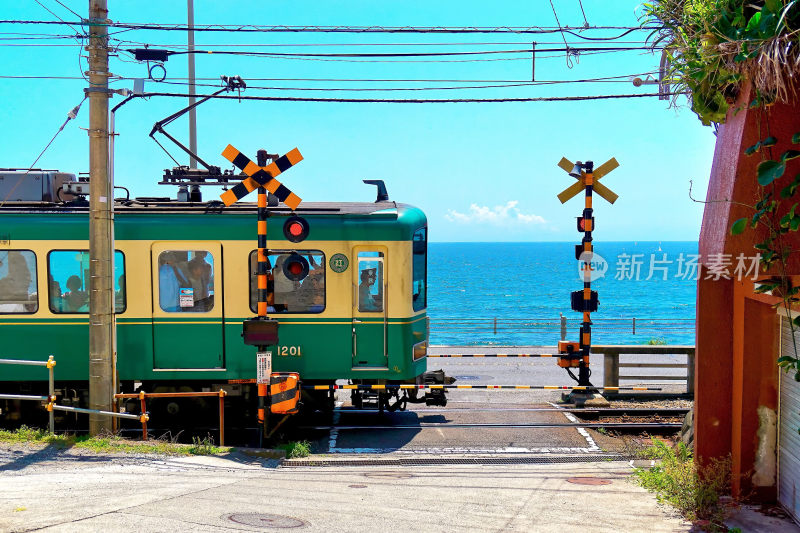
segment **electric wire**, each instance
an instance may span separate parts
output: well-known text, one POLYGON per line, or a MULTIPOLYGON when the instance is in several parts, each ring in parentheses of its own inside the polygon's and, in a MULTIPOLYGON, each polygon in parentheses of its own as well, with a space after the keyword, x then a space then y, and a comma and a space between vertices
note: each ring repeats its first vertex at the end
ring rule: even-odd
MULTIPOLYGON (((521 98, 472 98, 450 99, 385 99, 363 98, 337 98, 303 97, 256 96, 246 95, 193 95, 198 98, 234 100, 301 102, 348 103, 382 103, 415 104, 469 103, 556 102, 619 99, 653 97, 658 97, 660 93, 642 93, 638 94, 586 95, 576 96, 537 97, 521 98)), ((151 92, 152 93, 143 93, 140 97, 170 97, 189 98, 189 94, 185 93, 151 92)))
MULTIPOLYGON (((589 25, 584 8, 583 3, 582 5, 582 0, 578 0, 579 6, 585 22, 585 26, 588 27, 589 25)), ((59 0, 55 0, 57 1, 59 0)))
MULTIPOLYGON (((567 68, 572 69, 573 67, 572 62, 570 56, 570 48, 567 42, 566 37, 562 30, 561 35, 563 39, 566 50, 566 62, 567 68)), ((556 22, 558 26, 559 30, 561 30, 560 22, 555 8, 552 0, 549 0, 556 22)))
MULTIPOLYGON (((394 46, 406 46, 410 47, 421 46, 431 47, 442 46, 525 46, 531 44, 527 42, 500 42, 496 41, 482 42, 471 41, 464 42, 383 42, 368 43, 364 42, 330 43, 210 43, 203 43, 205 48, 265 47, 356 47, 373 46, 377 47, 394 46)), ((120 44, 146 46, 153 48, 179 48, 188 49, 188 45, 181 43, 157 43, 118 39, 112 39, 120 44)), ((634 44, 645 45, 649 42, 645 40, 629 40, 627 41, 616 41, 620 44, 634 44)), ((537 45, 559 45, 563 41, 537 41, 537 45)))
MULTIPOLYGON (((535 26, 523 27, 502 26, 488 27, 471 26, 455 27, 432 27, 410 26, 400 27, 380 26, 292 26, 238 25, 198 25, 190 28, 183 24, 163 24, 110 22, 105 25, 111 28, 130 30, 175 31, 246 33, 262 32, 279 33, 378 33, 453 34, 489 34, 500 33, 523 34, 547 34, 567 32, 581 38, 587 38, 574 32, 592 30, 608 31, 613 30, 624 30, 623 36, 635 31, 649 31, 658 30, 658 26, 626 26, 554 27, 539 27, 535 26)), ((87 21, 68 22, 35 20, 2 19, 0 24, 39 25, 58 25, 62 24, 87 25, 87 21)))
POLYGON ((33 0, 49 13, 59 20, 61 23, 65 24, 75 31, 77 34, 81 34, 73 25, 67 22, 46 6, 39 0, 33 0))
MULTIPOLYGON (((342 58, 362 58, 419 57, 457 56, 474 55, 503 54, 531 54, 532 48, 524 49, 490 50, 468 51, 431 52, 424 52, 338 53, 311 53, 289 52, 274 52, 238 51, 225 50, 217 51, 202 49, 175 51, 165 51, 169 56, 195 54, 193 55, 209 54, 243 56, 292 57, 327 58, 331 57, 342 58)), ((651 46, 625 47, 570 47, 565 40, 566 48, 552 48, 536 49, 535 52, 566 52, 585 53, 605 51, 652 50, 651 46)), ((135 54, 137 50, 131 49, 124 49, 127 53, 135 54)))
POLYGON ((83 19, 83 17, 79 14, 66 5, 60 0, 53 0, 57 3, 76 16, 81 19, 83 19))
POLYGON ((27 174, 31 171, 39 160, 49 148, 70 120, 76 118, 81 106, 87 98, 85 95, 81 102, 69 112, 65 120, 47 144, 28 168, 19 178, 0 203, 0 208, 2 208, 27 174))

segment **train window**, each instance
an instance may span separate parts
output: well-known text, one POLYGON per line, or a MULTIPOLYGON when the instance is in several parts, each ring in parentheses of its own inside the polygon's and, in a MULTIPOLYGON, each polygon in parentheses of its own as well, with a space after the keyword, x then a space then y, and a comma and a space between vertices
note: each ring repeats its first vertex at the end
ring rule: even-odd
MULTIPOLYGON (((268 264, 270 268, 268 276, 268 289, 270 289, 268 312, 280 314, 285 313, 320 313, 324 311, 326 303, 325 298, 325 267, 326 263, 324 253, 318 250, 268 250, 268 264), (309 266, 309 273, 304 279, 296 281, 290 279, 283 273, 283 265, 289 255, 296 252, 305 258, 309 266)), ((250 286, 250 310, 257 313, 256 303, 257 299, 257 283, 256 272, 257 266, 256 251, 252 251, 249 257, 250 286)))
POLYGON ((413 311, 419 311, 426 307, 426 292, 427 254, 427 228, 421 228, 414 233, 412 241, 412 293, 413 311))
POLYGON ((35 313, 38 309, 38 298, 35 254, 29 250, 2 250, 0 254, 0 314, 35 313))
POLYGON ((166 312, 207 312, 212 310, 214 306, 214 263, 212 254, 208 251, 202 250, 167 250, 160 253, 158 259, 159 271, 159 303, 162 310, 166 312))
POLYGON ((383 252, 358 252, 358 259, 359 278, 358 297, 358 310, 361 312, 383 312, 383 289, 384 285, 383 280, 383 252))
MULTIPOLYGON (((48 253, 49 308, 54 313, 89 313, 89 252, 85 250, 59 250, 48 253)), ((114 266, 115 313, 123 313, 126 307, 125 266, 124 253, 115 250, 114 266)))

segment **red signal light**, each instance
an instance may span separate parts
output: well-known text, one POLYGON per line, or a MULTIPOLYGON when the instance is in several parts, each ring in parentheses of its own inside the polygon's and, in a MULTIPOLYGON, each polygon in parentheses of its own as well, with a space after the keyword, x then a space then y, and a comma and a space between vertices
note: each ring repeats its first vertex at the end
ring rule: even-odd
POLYGON ((294 243, 298 243, 306 239, 309 233, 309 224, 304 218, 294 215, 293 215, 284 223, 283 230, 286 239, 294 243))
POLYGON ((292 281, 302 281, 309 273, 310 268, 308 262, 305 257, 293 251, 284 262, 282 270, 285 276, 292 281))

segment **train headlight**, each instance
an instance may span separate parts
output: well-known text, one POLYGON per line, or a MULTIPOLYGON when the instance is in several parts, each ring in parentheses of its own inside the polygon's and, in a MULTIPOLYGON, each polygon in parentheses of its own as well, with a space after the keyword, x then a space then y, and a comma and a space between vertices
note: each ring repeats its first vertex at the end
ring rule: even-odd
POLYGON ((293 281, 301 281, 309 274, 309 263, 303 256, 295 252, 295 253, 290 254, 283 264, 283 274, 289 279, 293 281))
POLYGON ((287 240, 294 243, 298 243, 306 239, 309 233, 309 224, 304 218, 294 215, 289 217, 284 224, 283 229, 284 234, 287 240))

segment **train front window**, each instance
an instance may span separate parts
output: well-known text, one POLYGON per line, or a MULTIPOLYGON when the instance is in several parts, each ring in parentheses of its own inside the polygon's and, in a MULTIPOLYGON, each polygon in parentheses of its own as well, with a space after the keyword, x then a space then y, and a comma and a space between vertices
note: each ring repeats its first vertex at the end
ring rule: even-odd
POLYGON ((383 302, 384 290, 384 254, 381 252, 358 252, 358 259, 359 278, 358 293, 358 312, 383 312, 384 308, 383 302))
POLYGON ((38 309, 38 303, 36 269, 36 256, 31 250, 8 250, 0 252, 0 314, 25 313, 35 313, 38 309))
POLYGON ((418 311, 426 308, 426 300, 427 296, 426 292, 427 254, 427 228, 421 228, 414 233, 412 243, 412 251, 413 255, 412 264, 412 298, 414 311, 418 311))
MULTIPOLYGON (((318 250, 269 250, 267 255, 268 263, 268 313, 273 314, 296 313, 322 313, 325 308, 325 277, 326 261, 323 252, 318 250), (304 258, 308 265, 308 274, 301 279, 292 279, 292 272, 287 276, 286 269, 287 263, 295 252, 304 258)), ((250 296, 249 300, 251 312, 257 312, 257 251, 252 251, 249 257, 250 284, 249 289, 250 296)))
MULTIPOLYGON (((89 313, 89 252, 85 250, 60 250, 50 252, 48 256, 49 306, 52 313, 89 313)), ((123 313, 126 305, 125 276, 125 269, 124 256, 122 252, 116 250, 114 258, 114 275, 115 313, 123 313)))
POLYGON ((159 292, 159 303, 162 310, 166 312, 207 312, 212 310, 214 306, 214 262, 212 254, 205 250, 167 250, 160 253, 158 258, 159 292))

